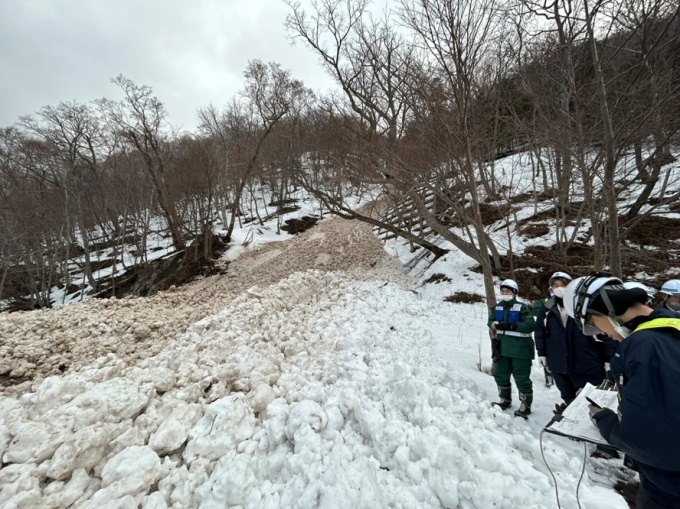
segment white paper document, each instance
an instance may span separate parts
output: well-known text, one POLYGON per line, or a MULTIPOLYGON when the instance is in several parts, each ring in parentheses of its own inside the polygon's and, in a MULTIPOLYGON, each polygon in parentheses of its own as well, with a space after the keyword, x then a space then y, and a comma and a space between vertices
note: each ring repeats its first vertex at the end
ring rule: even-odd
POLYGON ((608 391, 599 389, 588 383, 578 395, 567 407, 562 414, 562 419, 558 421, 552 421, 545 427, 545 431, 565 436, 579 440, 599 444, 607 444, 607 442, 602 438, 598 429, 590 419, 588 408, 589 403, 586 398, 589 398, 604 408, 609 408, 616 413, 618 406, 618 396, 616 391, 608 391))

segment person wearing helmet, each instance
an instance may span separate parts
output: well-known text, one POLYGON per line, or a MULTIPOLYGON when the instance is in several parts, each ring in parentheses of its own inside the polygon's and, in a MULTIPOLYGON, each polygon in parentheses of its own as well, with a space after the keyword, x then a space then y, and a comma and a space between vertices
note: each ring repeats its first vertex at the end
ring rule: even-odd
POLYGON ((552 296, 538 315, 534 331, 534 335, 539 362, 544 368, 548 368, 553 375, 557 387, 566 406, 576 397, 576 393, 588 383, 598 386, 605 379, 605 364, 609 360, 605 344, 583 333, 566 311, 563 299, 567 286, 572 280, 571 276, 561 271, 552 275, 549 281, 552 296))
POLYGON ((500 350, 494 357, 494 376, 498 389, 500 401, 493 404, 505 410, 512 406, 512 389, 510 379, 512 374, 519 392, 520 406, 515 415, 526 419, 531 412, 533 393, 530 376, 532 361, 534 357, 534 344, 532 336, 534 325, 534 318, 528 306, 517 300, 519 287, 513 279, 506 279, 500 283, 501 300, 490 310, 488 324, 489 328, 498 340, 500 350))
POLYGON ((674 279, 664 283, 659 292, 663 299, 660 305, 660 307, 673 311, 678 312, 680 311, 680 280, 674 279))
POLYGON ((565 285, 572 280, 571 276, 565 272, 559 271, 553 273, 549 279, 549 291, 547 296, 536 301, 535 302, 532 308, 532 312, 535 318, 542 312, 544 308, 546 303, 552 298, 553 294, 552 286, 554 280, 562 280, 566 282, 565 285))
MULTIPOLYGON (((542 316, 545 306, 553 296, 553 288, 552 290, 553 281, 557 280, 561 280, 565 281, 564 286, 573 278, 564 272, 559 271, 554 273, 553 273, 549 280, 549 291, 547 296, 534 302, 532 309, 532 314, 536 320, 540 314, 542 316)), ((549 388, 555 384, 555 379, 549 367, 544 363, 540 363, 543 367, 546 388, 549 388)))
POLYGON ((680 508, 680 424, 680 314, 666 309, 653 309, 647 305, 648 294, 642 289, 625 287, 620 279, 599 274, 575 279, 567 287, 564 299, 565 309, 585 334, 603 333, 620 342, 618 351, 611 361, 612 370, 619 387, 619 402, 618 413, 591 405, 589 409, 592 419, 607 442, 624 452, 635 460, 640 476, 640 486, 637 505, 640 509, 651 508, 680 508))
POLYGON ((649 307, 653 307, 653 304, 656 293, 656 291, 650 287, 641 283, 634 281, 627 281, 622 284, 627 289, 640 288, 646 292, 648 297, 646 303, 649 307))

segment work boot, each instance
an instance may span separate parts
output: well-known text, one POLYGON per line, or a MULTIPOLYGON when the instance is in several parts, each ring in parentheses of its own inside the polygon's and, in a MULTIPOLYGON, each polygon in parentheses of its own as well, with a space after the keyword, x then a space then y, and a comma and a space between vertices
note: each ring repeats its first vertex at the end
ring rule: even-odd
POLYGON ((491 404, 499 407, 503 410, 510 408, 512 401, 511 402, 512 394, 512 387, 498 387, 498 393, 500 398, 500 402, 495 402, 491 404))
POLYGON ((531 414, 531 407, 533 399, 533 394, 527 394, 519 393, 520 404, 520 408, 514 412, 514 415, 527 419, 529 414, 531 414))

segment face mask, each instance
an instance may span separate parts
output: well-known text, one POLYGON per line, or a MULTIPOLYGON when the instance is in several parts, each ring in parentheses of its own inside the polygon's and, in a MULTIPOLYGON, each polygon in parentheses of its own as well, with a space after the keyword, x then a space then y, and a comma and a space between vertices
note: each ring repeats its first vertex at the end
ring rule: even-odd
POLYGON ((622 339, 626 338, 627 337, 631 334, 631 330, 621 325, 610 317, 607 317, 615 332, 620 335, 622 339))
POLYGON ((557 287, 552 289, 554 296, 561 299, 564 298, 565 292, 566 292, 566 288, 564 287, 557 287))
POLYGON ((512 295, 501 295, 500 298, 501 301, 507 302, 513 299, 515 297, 512 295))
POLYGON ((668 299, 667 304, 668 308, 675 311, 680 311, 680 302, 673 302, 669 300, 668 299))

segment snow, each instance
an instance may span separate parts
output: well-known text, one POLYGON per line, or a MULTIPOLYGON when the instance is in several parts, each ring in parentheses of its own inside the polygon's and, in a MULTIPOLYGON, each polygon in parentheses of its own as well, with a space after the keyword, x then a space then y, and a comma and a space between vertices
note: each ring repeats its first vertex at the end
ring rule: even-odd
MULTIPOLYGON (((491 376, 486 303, 446 303, 443 299, 459 291, 484 296, 482 276, 471 270, 473 262, 440 238, 430 239, 451 252, 431 264, 399 239, 369 245, 370 228, 350 222, 326 221, 298 237, 276 232, 277 218, 262 225, 245 223, 234 231, 234 245, 228 250, 229 273, 146 299, 92 301, 50 310, 0 316, 0 331, 12 356, 12 370, 37 377, 0 394, 0 507, 89 508, 290 507, 557 508, 555 481, 561 508, 624 509, 627 505, 611 486, 623 474, 620 460, 607 461, 588 458, 593 447, 541 432, 560 398, 557 389, 544 387, 542 369, 533 366, 534 410, 527 422, 490 405, 497 389, 491 376), (434 274, 443 274, 449 281, 424 284, 434 274), (61 363, 71 370, 58 376, 61 363)), ((542 191, 541 179, 534 180, 526 153, 495 162, 499 185, 512 187, 512 193, 542 191)), ((556 235, 552 227, 545 238, 526 238, 515 232, 510 239, 517 254, 556 235)), ((301 196, 299 210, 280 219, 319 214, 318 204, 301 196)), ((501 247, 509 242, 503 219, 486 229, 501 247)), ((155 258, 167 255, 171 243, 160 235, 151 235, 155 258)), ((529 218, 537 209, 518 204, 511 218, 529 218)), ((68 303, 75 299, 53 290, 52 300, 68 303)), ((669 187, 678 184, 680 165, 674 164, 669 187)), ((535 205, 540 211, 553 206, 548 199, 535 205)), ((100 252, 94 259, 105 260, 111 252, 100 252)), ((73 280, 83 279, 74 264, 73 280)))
MULTIPOLYGON (((112 354, 77 372, 45 379, 36 391, 18 398, 0 397, 0 430, 2 457, 0 504, 4 507, 326 507, 557 508, 550 474, 542 459, 539 433, 558 394, 536 384, 535 412, 527 422, 490 406, 495 390, 493 378, 475 368, 481 354, 485 367, 489 356, 482 305, 449 304, 384 281, 360 281, 347 273, 312 271, 295 273, 273 286, 249 288, 220 311, 197 322, 157 354, 132 365, 112 354)), ((577 508, 576 488, 581 472, 581 447, 558 437, 543 437, 544 454, 559 483, 561 507, 577 508)), ((626 508, 622 498, 587 471, 579 490, 581 508, 626 508)), ((477 284, 472 275, 463 288, 473 289, 477 284)), ((540 371, 535 368, 534 382, 540 381, 540 371)))

